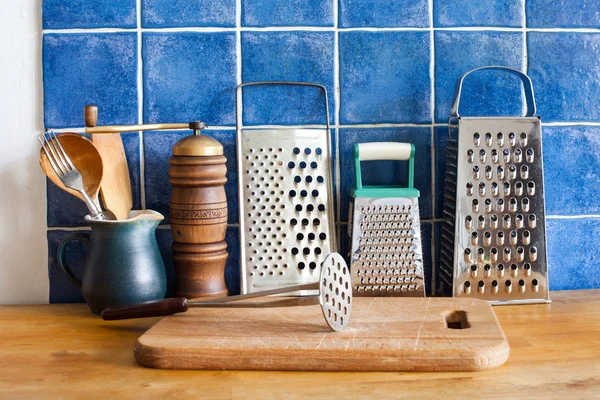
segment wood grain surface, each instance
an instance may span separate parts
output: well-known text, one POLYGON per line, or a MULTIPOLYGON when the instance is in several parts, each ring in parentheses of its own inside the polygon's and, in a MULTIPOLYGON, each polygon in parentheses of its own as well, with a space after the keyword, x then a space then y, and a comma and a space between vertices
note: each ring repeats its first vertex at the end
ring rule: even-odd
POLYGON ((161 370, 142 367, 136 363, 132 349, 136 339, 159 319, 147 319, 106 322, 91 314, 85 305, 0 306, 0 399, 73 399, 78 398, 145 399, 191 398, 214 399, 330 399, 334 398, 381 399, 475 398, 496 399, 516 398, 537 399, 559 398, 566 399, 588 399, 600 397, 600 290, 551 292, 552 304, 537 305, 499 306, 493 308, 512 348, 509 360, 500 368, 482 372, 439 373, 433 372, 395 373, 290 372, 161 370))
POLYGON ((254 309, 192 309, 185 314, 170 316, 162 320, 137 340, 135 347, 135 358, 143 365, 156 368, 179 369, 344 371, 476 371, 496 368, 508 360, 509 346, 490 305, 483 300, 440 298, 379 298, 354 298, 350 324, 343 332, 333 332, 326 324, 320 306, 254 309))

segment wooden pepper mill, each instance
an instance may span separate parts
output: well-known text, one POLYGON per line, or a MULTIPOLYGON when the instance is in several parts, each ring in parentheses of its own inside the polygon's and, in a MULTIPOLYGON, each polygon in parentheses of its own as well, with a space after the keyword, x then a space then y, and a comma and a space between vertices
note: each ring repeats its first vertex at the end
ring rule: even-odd
POLYGON ((201 122, 191 122, 188 127, 194 130, 194 134, 183 138, 174 145, 169 170, 169 181, 172 186, 170 206, 170 221, 174 242, 172 246, 172 257, 175 269, 175 281, 174 296, 190 298, 199 297, 219 297, 228 295, 224 274, 227 256, 225 237, 227 228, 228 212, 224 185, 226 181, 226 158, 223 154, 223 146, 213 138, 201 134, 201 130, 205 128, 205 124, 201 122))

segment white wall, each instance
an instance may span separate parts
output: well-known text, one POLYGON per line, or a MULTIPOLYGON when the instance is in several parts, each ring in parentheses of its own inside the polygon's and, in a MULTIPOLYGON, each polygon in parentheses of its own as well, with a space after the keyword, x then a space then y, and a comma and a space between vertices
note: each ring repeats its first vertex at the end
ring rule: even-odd
POLYGON ((38 164, 39 147, 36 136, 43 131, 42 101, 41 42, 41 0, 2 0, 0 4, 0 304, 35 303, 48 303, 47 243, 46 238, 46 193, 44 176, 38 164))

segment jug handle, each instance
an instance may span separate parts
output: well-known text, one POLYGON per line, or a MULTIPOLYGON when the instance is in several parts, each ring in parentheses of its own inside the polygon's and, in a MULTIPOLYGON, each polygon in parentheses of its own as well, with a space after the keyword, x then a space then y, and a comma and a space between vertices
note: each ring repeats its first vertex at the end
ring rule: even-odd
POLYGON ((69 242, 76 240, 84 242, 89 248, 91 234, 83 233, 77 233, 63 240, 62 240, 58 247, 57 252, 58 265, 62 271, 72 283, 76 285, 80 290, 82 287, 82 281, 75 275, 70 267, 66 261, 65 253, 66 247, 69 242))

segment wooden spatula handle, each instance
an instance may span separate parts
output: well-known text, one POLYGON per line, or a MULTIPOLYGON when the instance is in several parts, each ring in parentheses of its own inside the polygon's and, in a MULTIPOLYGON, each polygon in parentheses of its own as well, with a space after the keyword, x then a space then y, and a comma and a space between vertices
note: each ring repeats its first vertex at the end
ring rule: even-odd
POLYGON ((94 105, 86 105, 84 109, 84 119, 86 127, 92 127, 96 126, 98 117, 98 107, 94 105))
POLYGON ((102 311, 101 315, 104 320, 118 320, 136 318, 141 318, 161 316, 171 315, 177 313, 188 311, 188 300, 185 298, 170 298, 165 300, 151 301, 132 305, 106 308, 102 311))

